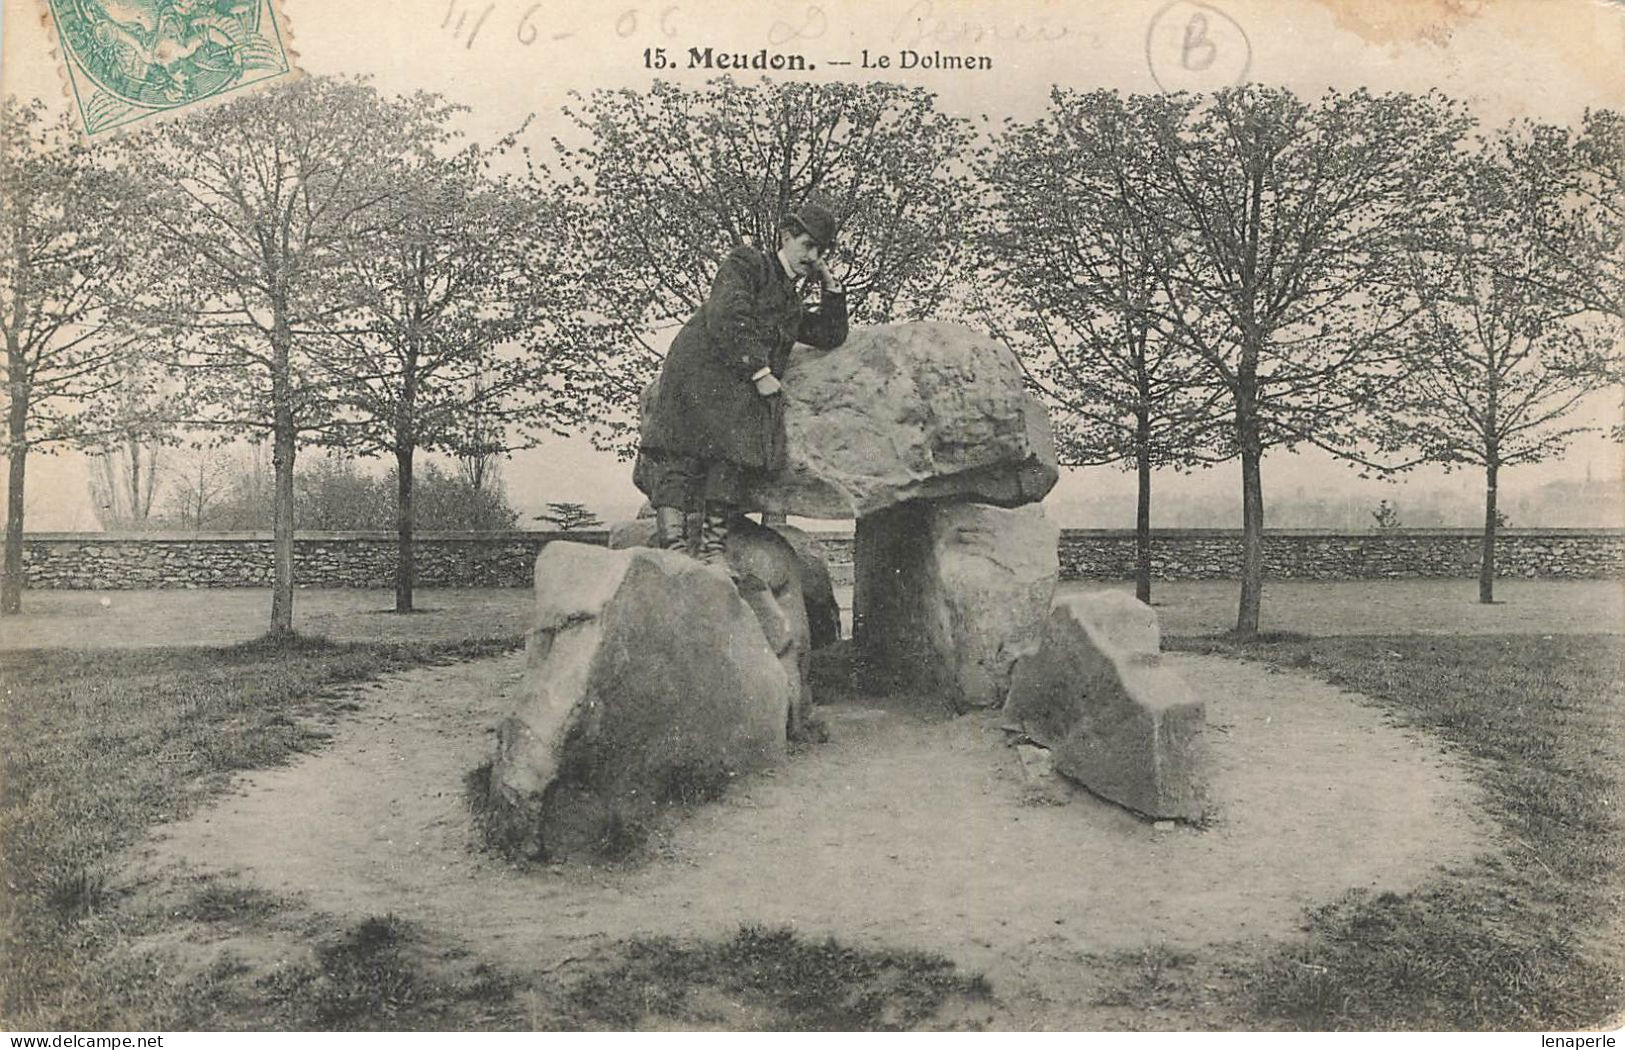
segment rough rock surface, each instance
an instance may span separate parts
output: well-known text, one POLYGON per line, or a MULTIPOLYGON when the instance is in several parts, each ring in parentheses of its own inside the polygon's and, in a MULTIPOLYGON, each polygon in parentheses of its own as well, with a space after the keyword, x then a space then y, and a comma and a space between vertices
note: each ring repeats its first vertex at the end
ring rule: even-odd
POLYGON ((809 629, 811 649, 817 649, 838 641, 841 636, 841 610, 834 591, 832 574, 818 541, 800 528, 777 522, 767 526, 790 544, 796 554, 809 629))
MULTIPOLYGON (((909 500, 957 498, 1009 507, 1040 501, 1058 479, 1053 435, 1045 409, 1024 388, 1019 364, 1009 350, 986 335, 950 323, 924 322, 854 328, 844 346, 827 352, 800 347, 792 354, 784 380, 788 468, 756 491, 750 508, 823 519, 853 519, 909 500)), ((644 394, 645 409, 652 401, 654 384, 644 394)))
POLYGON ((640 517, 635 519, 612 523, 608 528, 607 545, 610 549, 618 550, 639 547, 654 547, 656 528, 653 518, 640 517))
POLYGON ((1154 610, 1117 591, 1071 596, 1056 603, 1044 625, 1041 646, 1015 666, 1004 714, 1034 741, 1053 750, 1055 768, 1100 795, 1149 817, 1200 820, 1204 808, 1203 733, 1206 710, 1180 677, 1162 663, 1154 610))
POLYGON ((812 718, 813 697, 809 680, 812 647, 807 604, 803 590, 800 560, 792 544, 772 528, 745 519, 732 528, 727 539, 727 559, 738 581, 738 591, 756 613, 767 641, 784 668, 792 687, 787 729, 790 739, 802 739, 812 718))
POLYGON ((1036 649, 1057 581, 1057 528, 1034 508, 1009 509, 973 503, 929 503, 917 501, 860 519, 856 530, 853 635, 867 674, 877 687, 935 691, 955 711, 1003 704, 1016 658, 1036 649))
POLYGON ((611 840, 665 802, 709 797, 734 774, 771 763, 783 753, 793 686, 754 612, 725 573, 680 554, 649 549, 610 550, 593 545, 558 541, 546 545, 535 562, 536 615, 527 637, 527 671, 513 711, 499 727, 497 753, 491 769, 486 826, 499 844, 531 856, 552 856, 611 840))
MULTIPOLYGON (((788 730, 792 738, 800 738, 814 702, 809 681, 809 660, 815 644, 811 631, 812 602, 808 600, 803 588, 809 572, 791 539, 781 534, 780 529, 806 537, 791 526, 762 526, 748 520, 731 530, 727 542, 727 558, 737 579, 740 595, 757 614, 766 638, 783 665, 793 685, 788 730)), ((610 530, 608 547, 615 550, 655 546, 655 526, 652 518, 642 518, 614 524, 610 530)), ((834 611, 838 630, 838 609, 825 567, 823 584, 827 594, 823 599, 834 611)), ((827 617, 829 610, 820 604, 820 613, 827 617)))
POLYGON ((1123 651, 1160 654, 1160 623, 1155 609, 1126 592, 1117 590, 1101 590, 1077 596, 1073 600, 1079 617, 1087 622, 1092 633, 1123 651))

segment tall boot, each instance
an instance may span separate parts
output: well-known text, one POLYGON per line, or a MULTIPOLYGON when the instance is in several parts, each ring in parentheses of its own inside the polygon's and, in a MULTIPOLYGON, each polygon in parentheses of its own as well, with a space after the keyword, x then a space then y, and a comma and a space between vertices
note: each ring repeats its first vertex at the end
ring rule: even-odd
POLYGON ((726 542, 734 512, 731 505, 709 501, 705 503, 699 538, 698 560, 710 564, 724 562, 726 554, 726 542))
POLYGON ((655 508, 656 540, 657 546, 662 549, 690 553, 686 513, 679 507, 661 506, 655 508))

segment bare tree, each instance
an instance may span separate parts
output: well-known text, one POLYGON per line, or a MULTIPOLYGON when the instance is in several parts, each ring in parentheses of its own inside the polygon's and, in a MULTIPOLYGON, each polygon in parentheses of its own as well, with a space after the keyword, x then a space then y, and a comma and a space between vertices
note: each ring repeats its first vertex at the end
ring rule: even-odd
POLYGON ((137 430, 127 431, 121 448, 104 452, 92 458, 88 483, 95 512, 102 528, 141 527, 152 515, 159 471, 159 445, 145 441, 137 430))
POLYGON ((551 387, 555 378, 586 349, 573 334, 574 318, 585 312, 585 286, 557 265, 562 238, 557 204, 490 170, 492 152, 471 146, 448 158, 410 157, 397 164, 392 177, 401 188, 387 232, 345 269, 356 307, 343 329, 313 357, 332 383, 339 412, 335 427, 352 453, 389 455, 395 460, 397 549, 396 612, 412 611, 414 579, 413 467, 418 451, 438 451, 484 458, 531 445, 548 429, 558 433, 581 421, 585 407, 551 387))
POLYGON ((185 529, 202 530, 212 524, 231 490, 234 467, 232 459, 225 450, 215 447, 200 447, 176 457, 167 473, 170 481, 159 511, 185 529))
POLYGON ((1530 155, 1566 138, 1558 129, 1525 125, 1505 128, 1460 162, 1457 197, 1445 239, 1412 257, 1428 309, 1419 320, 1420 339, 1403 400, 1413 439, 1426 457, 1447 466, 1472 465, 1484 470, 1485 492, 1478 600, 1494 601, 1498 479, 1502 468, 1544 460, 1560 453, 1575 434, 1595 428, 1574 422, 1570 415, 1584 400, 1609 384, 1621 327, 1605 315, 1576 305, 1601 301, 1594 294, 1609 282, 1600 274, 1573 279, 1574 258, 1542 250, 1550 235, 1549 218, 1566 206, 1573 182, 1550 176, 1549 157, 1537 170, 1524 166, 1530 155), (1578 289, 1578 297, 1552 293, 1557 287, 1578 289))
POLYGON ((19 613, 24 581, 22 559, 27 464, 31 454, 70 445, 94 445, 117 434, 131 421, 121 419, 115 394, 139 382, 140 370, 131 366, 133 344, 115 310, 132 295, 126 262, 133 235, 126 223, 135 199, 121 180, 112 177, 65 120, 47 125, 42 102, 23 103, 9 97, 0 102, 0 333, 4 339, 4 359, 0 363, 6 422, 0 445, 8 464, 7 510, 4 571, 0 578, 0 616, 19 613))
POLYGON ((1416 244, 1429 238, 1448 208, 1443 184, 1468 121, 1460 107, 1437 96, 1331 92, 1311 106, 1285 90, 1248 86, 1161 107, 1146 130, 1156 176, 1156 203, 1166 217, 1172 268, 1161 280, 1167 332, 1200 358, 1208 382, 1223 390, 1231 418, 1233 447, 1241 465, 1243 522, 1242 583, 1235 631, 1246 636, 1258 631, 1263 571, 1263 457, 1267 449, 1313 446, 1368 467, 1387 465, 1360 450, 1389 450, 1395 441, 1381 408, 1410 357, 1405 340, 1420 306, 1405 261, 1416 244))
POLYGON ((1147 111, 1170 104, 1162 96, 1124 98, 1112 90, 1078 93, 1055 89, 1047 116, 1028 124, 1009 124, 985 157, 980 172, 992 195, 976 236, 987 284, 973 293, 977 313, 1021 359, 1029 379, 1050 406, 1060 462, 1068 466, 1122 463, 1138 471, 1136 593, 1140 601, 1151 601, 1151 478, 1156 466, 1187 467, 1226 458, 1218 389, 1202 383, 1201 361, 1165 332, 1160 316, 1167 312, 1172 239, 1146 189, 1155 174, 1141 137, 1147 111))
POLYGON ((330 437, 336 381, 317 367, 311 351, 328 339, 345 309, 343 274, 389 233, 403 189, 395 178, 401 156, 431 157, 445 138, 449 107, 435 95, 386 99, 364 82, 309 77, 171 122, 132 141, 136 159, 129 171, 148 197, 156 249, 147 276, 166 306, 152 320, 178 342, 175 364, 185 376, 194 413, 188 424, 262 435, 270 439, 275 480, 274 573, 270 634, 292 634, 294 461, 298 445, 330 437))

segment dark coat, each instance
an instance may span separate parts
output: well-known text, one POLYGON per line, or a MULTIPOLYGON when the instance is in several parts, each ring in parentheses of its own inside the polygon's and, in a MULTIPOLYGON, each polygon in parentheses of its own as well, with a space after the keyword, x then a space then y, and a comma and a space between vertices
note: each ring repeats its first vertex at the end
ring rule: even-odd
POLYGON ((792 346, 799 341, 825 350, 839 346, 847 337, 848 323, 844 293, 825 293, 815 310, 803 306, 797 282, 786 274, 776 254, 745 246, 735 248, 724 260, 705 303, 684 325, 670 347, 660 375, 658 393, 645 420, 640 446, 655 454, 692 456, 708 462, 727 461, 755 470, 776 471, 784 466, 783 396, 762 397, 750 377, 765 366, 782 378, 792 346))

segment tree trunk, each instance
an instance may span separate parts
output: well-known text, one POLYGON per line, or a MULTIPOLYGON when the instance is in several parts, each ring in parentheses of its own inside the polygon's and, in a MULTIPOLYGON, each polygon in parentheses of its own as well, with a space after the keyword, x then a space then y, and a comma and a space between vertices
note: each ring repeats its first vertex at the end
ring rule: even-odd
POLYGON ((1236 633, 1247 638, 1256 635, 1259 627, 1263 570, 1263 530, 1264 512, 1261 482, 1261 466, 1262 450, 1257 420, 1244 416, 1240 422, 1243 526, 1242 545, 1242 579, 1236 633))
POLYGON ((272 333, 273 437, 274 497, 273 502, 274 570, 270 636, 274 638, 292 637, 293 632, 294 470, 296 435, 293 415, 290 358, 292 334, 279 316, 272 333))
POLYGON ((397 469, 397 551, 395 612, 408 613, 413 612, 413 592, 415 580, 414 513, 412 498, 413 486, 413 447, 409 442, 396 448, 397 469))
POLYGON ((1481 561, 1479 575, 1479 602, 1485 604, 1492 604, 1495 575, 1495 543, 1498 524, 1497 495, 1498 466, 1492 462, 1486 468, 1485 514, 1481 548, 1481 561))
MULTIPOLYGON (((8 474, 8 501, 3 572, 0 576, 0 615, 14 615, 21 613, 21 594, 24 582, 23 557, 25 474, 28 446, 26 440, 28 397, 26 385, 19 380, 12 385, 8 418, 9 469, 8 474)), ((13 376, 23 374, 18 362, 19 355, 12 354, 10 371, 13 376)))
POLYGON ((1149 411, 1140 409, 1136 423, 1136 460, 1138 479, 1136 530, 1136 596, 1139 601, 1151 604, 1151 464, 1149 411))
POLYGON ((397 461, 397 528, 396 613, 409 613, 413 611, 413 596, 415 569, 413 487, 413 460, 417 441, 415 407, 418 378, 418 337, 415 325, 409 331, 402 364, 404 380, 394 419, 394 445, 397 461))
POLYGON ((127 433, 126 443, 130 459, 129 484, 129 512, 132 524, 138 524, 144 517, 141 512, 141 473, 140 446, 137 436, 133 433, 127 433))

